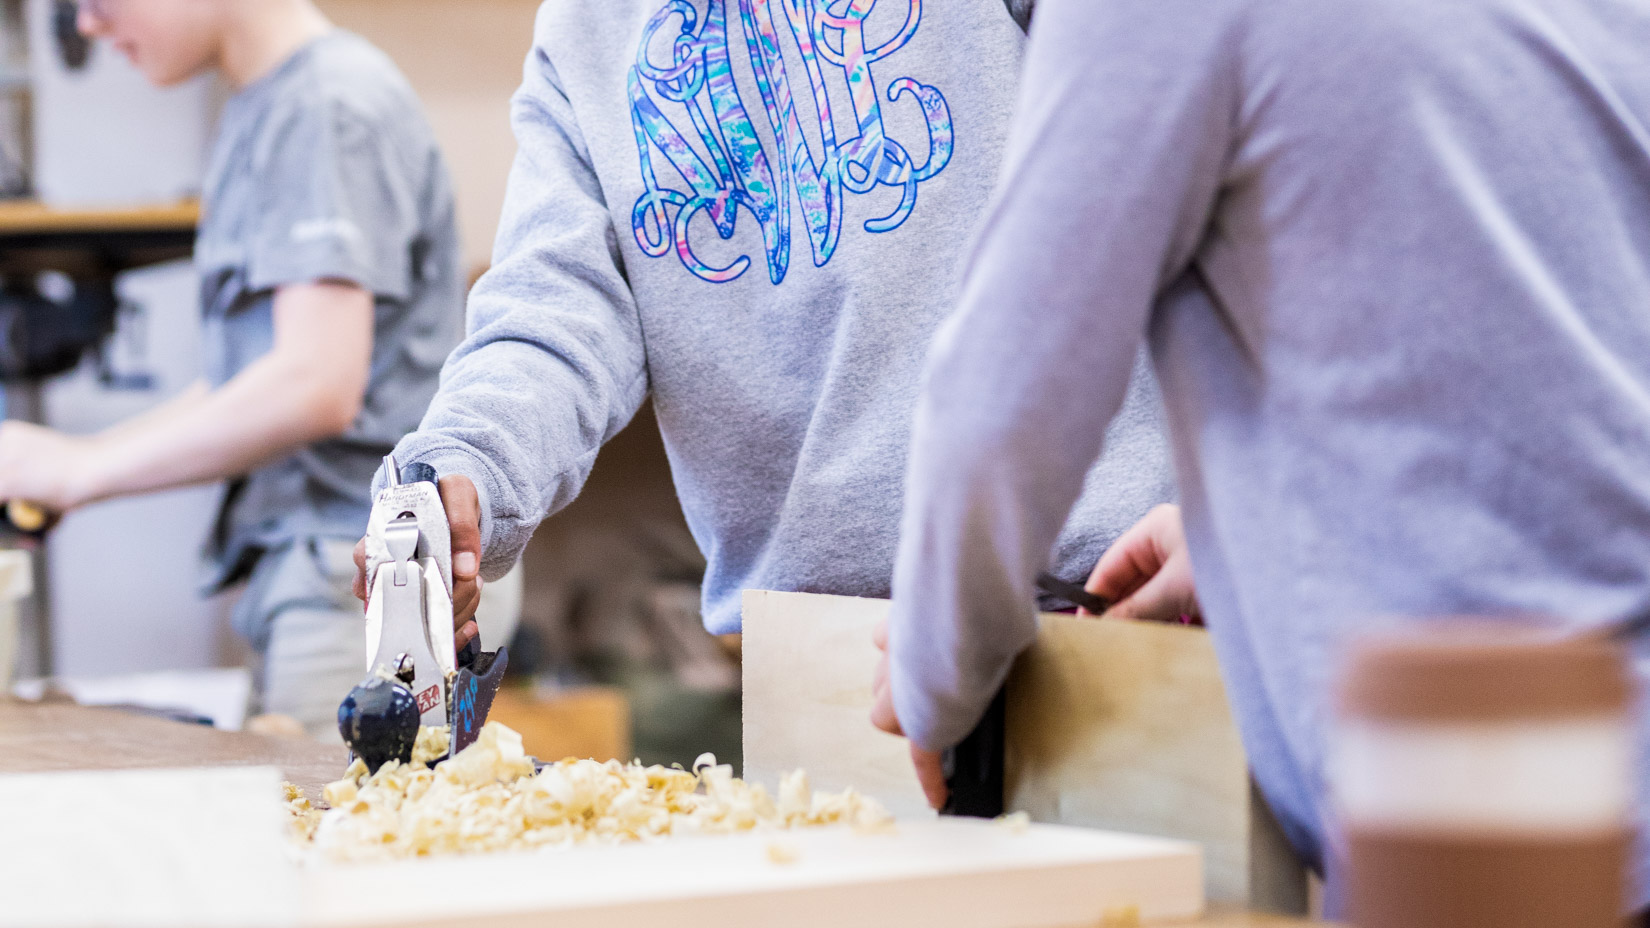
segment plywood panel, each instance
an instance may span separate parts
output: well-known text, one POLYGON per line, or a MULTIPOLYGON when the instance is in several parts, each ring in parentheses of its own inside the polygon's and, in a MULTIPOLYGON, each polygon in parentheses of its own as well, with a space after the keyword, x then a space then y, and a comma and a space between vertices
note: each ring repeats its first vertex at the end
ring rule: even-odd
POLYGON ((773 789, 782 775, 796 768, 806 769, 816 789, 839 790, 850 786, 877 798, 901 818, 933 817, 912 770, 906 741, 876 730, 868 722, 873 699, 872 678, 879 654, 872 641, 873 628, 886 616, 889 603, 880 600, 750 591, 744 595, 743 675, 744 679, 744 775, 773 789))
POLYGON ((233 733, 110 709, 86 708, 67 703, 22 703, 0 696, 0 773, 44 773, 176 767, 270 766, 318 800, 322 786, 339 778, 349 763, 346 749, 299 738, 279 738, 241 732, 233 733))
MULTIPOLYGON (((1017 666, 1009 683, 1008 808, 1026 811, 1037 821, 1115 829, 1196 841, 1206 853, 1209 898, 1285 911, 1304 911, 1304 877, 1250 788, 1246 760, 1228 707, 1212 645, 1200 629, 1044 615, 1038 641, 1017 666)), ((902 740, 875 731, 868 723, 876 651, 870 632, 889 610, 886 601, 753 591, 744 600, 745 751, 747 774, 765 783, 798 766, 835 787, 855 785, 906 815, 926 810, 902 740)))
POLYGON ((0 822, 4 822, 5 841, 0 842, 0 883, 5 889, 0 928, 52 928, 76 926, 266 926, 276 928, 296 923, 299 881, 285 848, 285 821, 277 799, 280 780, 274 768, 243 768, 224 770, 153 770, 0 776, 0 822))
POLYGON ((501 926, 554 924, 562 928, 637 928, 667 924, 680 928, 928 928, 1067 928, 1130 919, 1161 922, 1195 917, 1202 909, 1197 849, 1184 843, 1049 826, 1012 829, 986 822, 953 820, 907 823, 885 832, 863 833, 844 828, 718 837, 688 837, 617 847, 579 847, 528 853, 425 859, 350 866, 313 859, 300 865, 284 844, 275 770, 253 768, 0 776, 0 819, 7 823, 7 840, 0 849, 0 871, 11 878, 0 926, 143 925, 207 926, 501 926))
POLYGON ((519 855, 437 859, 378 866, 311 869, 307 924, 331 926, 398 925, 495 926, 554 923, 559 928, 622 928, 667 925, 677 928, 1029 928, 1066 928, 1101 925, 1106 917, 1135 909, 1147 923, 1195 917, 1202 909, 1196 849, 1190 845, 1043 825, 1018 833, 991 823, 949 820, 902 824, 894 833, 865 835, 842 829, 669 840, 655 844, 519 855), (776 864, 768 849, 778 842, 795 860, 776 864), (451 887, 475 887, 478 892, 453 892, 451 887))
POLYGON ((1009 807, 1028 811, 1035 820, 1182 837, 1204 846, 1211 898, 1244 899, 1248 883, 1249 780, 1244 752, 1228 707, 1213 649, 1205 631, 1182 627, 1051 615, 1043 618, 1037 642, 1021 659, 1009 683, 1009 807))

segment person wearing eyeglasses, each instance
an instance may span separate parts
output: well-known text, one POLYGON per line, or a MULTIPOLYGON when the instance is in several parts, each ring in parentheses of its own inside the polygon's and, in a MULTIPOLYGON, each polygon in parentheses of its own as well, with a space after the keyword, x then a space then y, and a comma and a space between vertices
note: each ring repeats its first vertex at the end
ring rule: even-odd
POLYGON ((337 703, 364 672, 361 608, 351 594, 351 549, 370 513, 369 483, 381 459, 418 421, 436 388, 440 365, 463 334, 463 284, 452 189, 441 154, 414 92, 387 57, 360 37, 333 27, 309 0, 83 0, 77 21, 81 31, 123 53, 150 82, 164 87, 215 70, 233 91, 223 109, 203 190, 203 212, 195 253, 206 336, 206 381, 144 416, 91 436, 71 436, 16 421, 0 425, 0 498, 32 501, 60 514, 119 496, 226 479, 228 486, 209 545, 213 590, 247 580, 233 621, 260 654, 260 710, 294 717, 312 734, 336 739, 337 703))

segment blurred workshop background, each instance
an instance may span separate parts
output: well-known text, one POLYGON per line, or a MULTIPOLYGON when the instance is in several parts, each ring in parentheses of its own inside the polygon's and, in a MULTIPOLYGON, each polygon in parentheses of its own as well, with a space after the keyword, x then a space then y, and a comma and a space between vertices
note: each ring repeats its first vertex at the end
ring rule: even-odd
MULTIPOLYGON (((129 417, 182 390, 201 373, 197 279, 188 258, 207 143, 224 90, 205 80, 162 92, 151 88, 122 56, 79 39, 73 30, 74 4, 59 0, 0 0, 0 368, 7 415, 85 434, 129 417)), ((739 642, 710 637, 699 622, 699 585, 704 565, 677 506, 664 451, 650 409, 603 452, 584 496, 541 528, 524 558, 526 592, 522 628, 512 648, 512 680, 494 715, 524 733, 529 751, 548 758, 575 754, 687 763, 706 748, 739 763, 739 642)), ((0 678, 25 698, 73 698, 201 718, 230 730, 268 722, 246 718, 250 656, 227 624, 233 593, 202 599, 200 551, 219 489, 204 487, 97 505, 71 515, 41 539, 12 531, 0 544, 0 678)), ((390 53, 421 96, 453 173, 467 263, 475 276, 485 270, 515 148, 507 111, 530 40, 536 0, 322 0, 325 13, 390 53)))

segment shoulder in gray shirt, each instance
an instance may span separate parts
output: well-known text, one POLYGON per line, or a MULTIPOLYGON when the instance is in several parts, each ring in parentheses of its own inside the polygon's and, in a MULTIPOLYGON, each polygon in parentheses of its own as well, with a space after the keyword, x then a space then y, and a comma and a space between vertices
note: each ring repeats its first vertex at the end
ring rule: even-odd
POLYGON ((369 485, 381 459, 416 424, 435 392, 440 366, 463 332, 463 284, 452 191, 440 153, 414 93, 388 58, 358 36, 336 30, 315 41, 227 102, 210 165, 196 255, 202 288, 209 380, 219 386, 272 348, 274 290, 284 285, 330 280, 354 283, 376 296, 375 342, 363 412, 345 434, 310 446, 230 484, 210 548, 217 586, 248 566, 249 558, 299 538, 359 538, 370 508, 369 485))

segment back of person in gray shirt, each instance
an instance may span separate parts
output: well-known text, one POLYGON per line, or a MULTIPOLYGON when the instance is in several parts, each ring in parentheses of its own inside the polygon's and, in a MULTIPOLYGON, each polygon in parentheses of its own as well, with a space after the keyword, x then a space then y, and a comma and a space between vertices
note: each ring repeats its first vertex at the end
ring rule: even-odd
POLYGON ((307 0, 211 0, 187 6, 116 2, 83 7, 81 27, 121 48, 159 85, 218 68, 236 90, 225 106, 205 184, 196 258, 202 286, 207 382, 146 415, 97 436, 69 437, 11 422, 0 431, 0 498, 34 499, 59 513, 115 496, 229 478, 228 488, 211 545, 211 591, 250 576, 250 588, 237 606, 236 625, 262 656, 262 709, 295 717, 313 733, 336 737, 335 706, 363 672, 365 643, 359 608, 350 593, 350 548, 368 520, 370 480, 383 455, 417 422, 435 391, 441 363, 462 335, 462 277, 452 194, 441 156, 414 93, 387 57, 355 35, 333 29, 307 0))
MULTIPOLYGON (((854 3, 636 0, 549 0, 543 5, 512 118, 520 146, 491 271, 478 284, 469 302, 469 336, 444 370, 442 387, 419 431, 400 444, 395 456, 473 481, 478 494, 480 544, 488 574, 509 568, 540 521, 579 493, 599 449, 652 396, 687 520, 708 561, 703 620, 714 633, 739 630, 741 590, 763 588, 875 596, 889 593, 911 417, 923 358, 934 330, 952 307, 958 265, 1000 165, 1025 37, 1004 0, 884 1, 854 3)), ((1155 385, 1141 367, 1106 457, 1088 472, 1092 487, 1054 546, 1055 568, 1072 578, 1084 577, 1106 545, 1171 490, 1155 385)))
POLYGON ((943 750, 967 734, 1035 628, 1032 584, 1123 399, 1138 346, 1149 340, 1169 413, 1193 569, 1254 772, 1296 847, 1315 864, 1326 856, 1324 751, 1331 677, 1349 639, 1394 617, 1547 614, 1579 631, 1650 607, 1650 4, 1640 0, 1231 0, 1045 0, 1040 5, 1008 165, 969 271, 962 307, 937 340, 919 410, 891 625, 892 705, 904 730, 922 750, 943 750))

